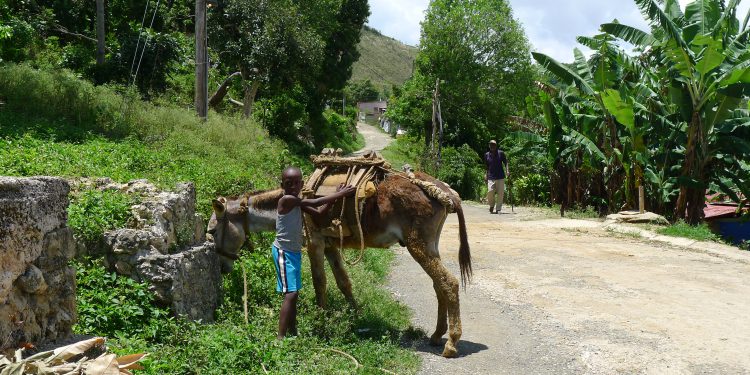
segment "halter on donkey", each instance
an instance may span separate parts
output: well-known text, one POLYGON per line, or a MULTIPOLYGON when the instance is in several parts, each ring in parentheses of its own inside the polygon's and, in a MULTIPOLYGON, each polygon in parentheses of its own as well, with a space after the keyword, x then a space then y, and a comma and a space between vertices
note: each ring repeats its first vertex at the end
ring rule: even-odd
MULTIPOLYGON (((424 173, 411 174, 395 171, 383 164, 380 170, 382 179, 378 179, 374 194, 359 201, 351 197, 350 203, 339 203, 359 210, 357 217, 361 218, 361 230, 353 231, 348 237, 324 235, 324 228, 332 226, 334 220, 314 224, 310 218, 306 217, 308 239, 307 250, 310 261, 317 302, 323 307, 326 303, 326 283, 322 257, 328 259, 340 290, 350 302, 354 303, 351 286, 339 247, 358 248, 365 246, 377 248, 387 248, 396 243, 404 244, 412 256, 432 279, 438 302, 438 317, 435 331, 429 341, 438 346, 444 333, 449 332, 449 339, 445 344, 443 355, 447 357, 457 356, 456 346, 461 336, 459 297, 459 281, 443 266, 438 250, 439 237, 446 217, 452 211, 458 215, 460 244, 459 251, 459 264, 464 285, 471 277, 471 260, 460 198, 445 184, 424 173)), ((209 225, 209 230, 221 251, 236 254, 248 232, 275 230, 276 204, 283 193, 280 189, 248 195, 238 199, 225 200, 214 200, 214 214, 209 225)), ((340 212, 335 205, 330 212, 342 217, 340 212)), ((348 225, 353 227, 353 221, 348 221, 348 225)))

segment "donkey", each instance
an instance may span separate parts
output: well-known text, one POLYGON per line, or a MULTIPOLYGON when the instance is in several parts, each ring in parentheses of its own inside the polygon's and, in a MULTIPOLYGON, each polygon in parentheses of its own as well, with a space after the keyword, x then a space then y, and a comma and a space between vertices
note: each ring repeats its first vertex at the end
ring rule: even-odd
MULTIPOLYGON (((460 317, 458 280, 446 268, 441 261, 438 246, 440 234, 448 212, 447 208, 435 199, 431 198, 418 186, 402 175, 390 174, 380 183, 375 194, 365 200, 361 217, 362 230, 365 247, 387 248, 396 243, 406 246, 410 254, 432 279, 438 302, 438 313, 436 328, 430 339, 431 345, 439 345, 444 334, 448 331, 449 337, 441 354, 445 357, 457 357, 456 346, 462 333, 460 317)), ((241 208, 240 199, 227 199, 220 197, 212 202, 214 212, 209 222, 208 231, 213 237, 218 253, 223 256, 223 267, 226 272, 231 269, 231 261, 237 258, 236 254, 250 232, 275 230, 277 203, 283 194, 281 189, 253 193, 247 196, 246 210, 241 208)), ((307 247, 317 304, 324 308, 326 304, 326 280, 323 262, 324 255, 331 266, 338 287, 351 304, 355 303, 349 278, 339 248, 339 239, 329 239, 318 231, 308 230, 309 240, 307 247)), ((417 172, 416 178, 433 183, 443 191, 449 194, 459 221, 459 266, 463 285, 470 281, 472 272, 471 259, 464 218, 460 198, 444 183, 426 174, 417 172)), ((344 238, 343 246, 349 248, 360 248, 360 241, 355 235, 344 238)), ((306 214, 305 223, 308 229, 317 227, 306 214)))

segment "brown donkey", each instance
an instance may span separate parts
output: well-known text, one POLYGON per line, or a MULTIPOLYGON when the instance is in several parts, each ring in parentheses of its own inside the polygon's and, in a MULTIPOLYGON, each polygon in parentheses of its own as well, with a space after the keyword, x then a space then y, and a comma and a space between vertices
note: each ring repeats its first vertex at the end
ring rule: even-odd
MULTIPOLYGON (((437 326, 429 341, 432 345, 439 345, 444 334, 448 331, 449 337, 444 348, 443 357, 457 357, 456 345, 462 333, 460 317, 458 280, 442 264, 438 248, 439 238, 448 210, 438 201, 429 197, 421 188, 402 175, 392 174, 380 183, 375 194, 365 200, 361 221, 365 247, 387 248, 398 242, 406 246, 411 255, 432 279, 438 302, 437 326)), ((276 208, 283 191, 279 189, 248 195, 246 206, 241 204, 241 199, 226 199, 222 197, 213 201, 214 213, 209 222, 208 231, 213 237, 218 253, 223 256, 223 270, 228 273, 231 269, 231 264, 249 232, 275 231, 276 208)), ((326 304, 326 280, 323 262, 324 256, 329 260, 338 287, 350 303, 354 304, 351 285, 339 248, 339 240, 324 236, 318 231, 310 231, 307 246, 317 303, 324 308, 326 304)), ((462 281, 465 285, 472 277, 471 259, 464 218, 459 198, 443 183, 424 173, 416 173, 418 179, 431 182, 450 195, 454 209, 458 216, 460 244, 459 251, 459 262, 462 281)), ((350 236, 344 239, 344 248, 360 248, 360 242, 358 236, 350 236)), ((317 227, 306 217, 307 228, 317 227)))

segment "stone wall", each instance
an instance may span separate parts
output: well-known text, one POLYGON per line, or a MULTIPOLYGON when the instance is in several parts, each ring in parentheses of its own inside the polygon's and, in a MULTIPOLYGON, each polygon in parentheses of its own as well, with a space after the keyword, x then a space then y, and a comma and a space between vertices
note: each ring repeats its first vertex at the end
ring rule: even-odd
POLYGON ((118 273, 149 284, 149 289, 155 294, 157 304, 171 308, 173 312, 193 320, 214 321, 214 313, 220 301, 221 291, 220 263, 212 242, 205 242, 205 223, 196 212, 196 198, 193 183, 178 184, 175 191, 162 191, 145 180, 134 180, 122 185, 107 179, 73 181, 77 189, 117 190, 126 194, 137 196, 140 203, 131 207, 133 219, 126 227, 104 233, 104 249, 89 249, 90 254, 104 256, 105 264, 118 273))
POLYGON ((75 254, 75 243, 70 229, 66 226, 69 184, 61 179, 49 177, 23 178, 0 177, 0 350, 16 346, 24 342, 39 344, 68 337, 76 318, 75 291, 75 271, 67 263, 75 254))

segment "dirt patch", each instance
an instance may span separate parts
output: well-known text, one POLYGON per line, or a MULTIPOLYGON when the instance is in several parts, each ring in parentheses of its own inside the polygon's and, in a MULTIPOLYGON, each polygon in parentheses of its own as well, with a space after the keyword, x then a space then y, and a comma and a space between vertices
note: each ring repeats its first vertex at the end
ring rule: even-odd
MULTIPOLYGON (((718 373, 750 374, 750 319, 745 318, 750 306, 747 288, 750 283, 750 253, 738 250, 730 257, 717 257, 712 254, 649 240, 637 235, 619 234, 606 229, 600 221, 550 218, 538 210, 520 207, 512 214, 490 215, 484 206, 467 205, 465 211, 474 267, 474 282, 460 295, 463 327, 462 341, 459 345, 460 358, 451 360, 440 357, 441 347, 430 347, 426 338, 414 343, 424 362, 422 373, 453 374, 473 373, 484 374, 601 374, 624 373, 674 374, 711 372, 718 373)), ((396 248, 398 256, 391 275, 389 286, 396 296, 414 311, 414 325, 429 334, 435 327, 437 305, 431 281, 403 248, 396 248)), ((455 215, 451 215, 445 225, 439 246, 443 260, 457 276, 458 225, 455 215)))

